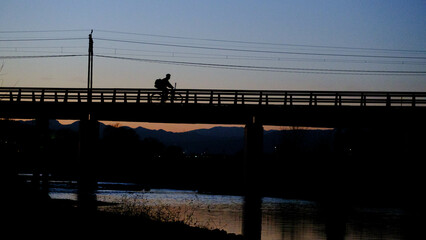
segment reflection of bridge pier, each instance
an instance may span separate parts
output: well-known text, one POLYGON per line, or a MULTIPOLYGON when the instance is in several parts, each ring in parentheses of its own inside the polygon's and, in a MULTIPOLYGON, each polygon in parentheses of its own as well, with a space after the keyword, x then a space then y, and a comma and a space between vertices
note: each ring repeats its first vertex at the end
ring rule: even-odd
POLYGON ((97 145, 99 138, 99 122, 92 118, 90 114, 86 114, 80 121, 79 138, 79 152, 78 167, 79 171, 78 188, 78 201, 82 211, 89 212, 94 212, 96 209, 96 196, 95 192, 97 187, 96 175, 95 168, 97 156, 97 145))
POLYGON ((259 162, 261 161, 263 153, 263 128, 262 124, 258 122, 255 116, 245 125, 244 156, 244 190, 245 194, 243 210, 243 221, 242 232, 246 239, 253 240, 261 240, 261 225, 262 221, 261 210, 261 179, 259 179, 259 162))

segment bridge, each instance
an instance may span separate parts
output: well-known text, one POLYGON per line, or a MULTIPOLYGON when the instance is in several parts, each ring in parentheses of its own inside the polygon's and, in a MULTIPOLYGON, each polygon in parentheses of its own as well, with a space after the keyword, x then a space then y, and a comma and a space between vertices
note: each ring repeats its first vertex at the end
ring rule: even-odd
MULTIPOLYGON (((259 162, 263 153, 263 125, 326 127, 406 127, 412 130, 425 129, 426 103, 426 92, 378 92, 330 91, 224 90, 183 89, 175 90, 166 102, 161 102, 161 91, 153 89, 67 88, 0 88, 0 118, 37 119, 40 132, 47 131, 48 127, 47 119, 71 119, 80 120, 79 149, 79 187, 78 194, 79 206, 83 211, 92 212, 96 210, 96 180, 94 175, 96 167, 93 160, 97 158, 99 149, 95 149, 99 134, 98 120, 120 121, 182 123, 245 124, 244 160, 245 196, 243 232, 246 236, 248 231, 260 232, 261 206, 261 199, 258 191, 260 182, 258 178, 259 162)), ((48 180, 48 173, 34 169, 32 183, 40 184, 40 179, 44 179, 42 185, 48 180)), ((44 141, 42 137, 48 135, 40 133, 40 143, 44 141)), ((35 157, 42 158, 42 153, 35 153, 35 157)))
POLYGON ((161 103, 161 91, 153 89, 147 89, 97 88, 88 90, 87 88, 0 88, 0 117, 5 118, 83 119, 89 112, 92 118, 98 120, 121 121, 178 123, 240 124, 244 125, 255 117, 262 125, 323 127, 379 126, 404 124, 415 125, 421 125, 425 122, 426 110, 426 92, 379 92, 367 91, 363 92, 345 91, 307 91, 255 90, 219 90, 185 89, 175 90, 166 102, 161 103))
MULTIPOLYGON (((174 91, 166 102, 161 102, 161 91, 153 89, 67 88, 0 88, 0 118, 36 119, 41 133, 48 128, 47 119, 69 119, 80 120, 80 155, 79 159, 80 169, 79 200, 82 208, 90 209, 94 207, 93 195, 96 184, 93 173, 97 166, 93 166, 93 159, 97 158, 96 144, 99 134, 98 121, 119 121, 183 123, 240 124, 245 126, 244 161, 246 192, 252 194, 249 189, 258 189, 257 171, 259 159, 262 159, 263 143, 263 125, 326 127, 391 127, 424 128, 426 112, 426 92, 377 92, 327 91, 225 90, 181 89, 174 91)), ((37 183, 38 174, 34 174, 37 183)))

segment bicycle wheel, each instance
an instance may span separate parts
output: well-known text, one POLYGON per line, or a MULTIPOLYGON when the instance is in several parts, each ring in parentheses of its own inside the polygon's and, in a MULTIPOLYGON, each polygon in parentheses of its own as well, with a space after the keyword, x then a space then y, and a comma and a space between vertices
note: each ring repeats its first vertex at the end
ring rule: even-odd
POLYGON ((173 99, 173 103, 178 103, 180 104, 184 102, 184 99, 181 94, 177 93, 179 94, 175 94, 173 99))

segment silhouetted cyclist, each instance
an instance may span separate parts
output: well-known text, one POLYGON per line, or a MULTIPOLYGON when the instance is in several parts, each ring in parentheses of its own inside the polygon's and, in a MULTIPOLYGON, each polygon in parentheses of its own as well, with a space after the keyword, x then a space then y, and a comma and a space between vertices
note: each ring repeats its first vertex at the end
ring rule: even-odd
POLYGON ((163 103, 167 101, 169 91, 168 88, 173 89, 173 87, 169 81, 169 80, 171 76, 170 74, 166 74, 166 77, 162 79, 157 79, 155 82, 155 87, 160 90, 162 90, 161 102, 163 103))

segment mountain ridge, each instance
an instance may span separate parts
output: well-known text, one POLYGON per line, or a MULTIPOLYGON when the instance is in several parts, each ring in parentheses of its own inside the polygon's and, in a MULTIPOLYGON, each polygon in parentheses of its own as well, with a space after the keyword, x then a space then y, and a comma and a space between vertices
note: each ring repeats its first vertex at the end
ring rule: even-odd
MULTIPOLYGON (((128 126, 120 126, 117 128, 124 128, 133 130, 141 140, 149 138, 156 139, 167 146, 180 146, 185 153, 192 154, 208 153, 211 154, 235 154, 242 151, 244 143, 244 127, 225 127, 219 126, 207 129, 198 129, 185 132, 172 132, 161 129, 157 130, 148 129, 143 127, 132 128, 128 126)), ((269 130, 264 132, 264 153, 270 153, 275 151, 276 147, 284 141, 290 141, 291 135, 297 134, 299 138, 303 141, 305 146, 309 147, 321 141, 328 141, 330 140, 329 135, 332 134, 332 130, 269 130)), ((49 129, 56 130, 68 129, 74 131, 79 131, 79 121, 69 124, 62 124, 56 120, 49 120, 49 129)), ((112 126, 100 122, 100 138, 102 139, 105 128, 112 126)), ((22 121, 28 124, 35 124, 34 120, 22 121)), ((327 145, 332 144, 328 142, 327 145)))

